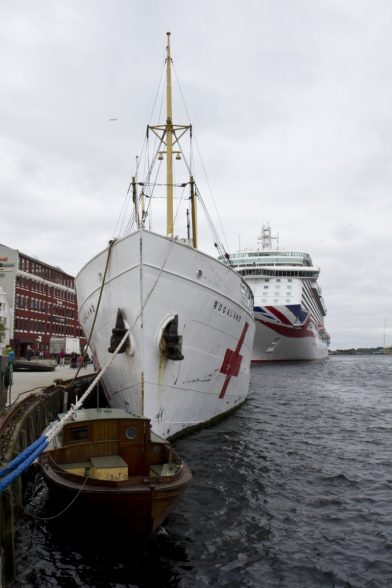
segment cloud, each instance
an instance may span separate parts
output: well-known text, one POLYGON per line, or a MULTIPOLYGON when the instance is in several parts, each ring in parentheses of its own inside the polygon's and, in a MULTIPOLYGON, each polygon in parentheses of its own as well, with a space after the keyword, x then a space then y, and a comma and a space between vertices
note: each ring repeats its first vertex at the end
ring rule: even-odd
MULTIPOLYGON (((332 348, 381 344, 385 317, 392 319, 391 301, 390 236, 392 168, 392 121, 390 110, 392 95, 390 18, 392 7, 387 0, 313 2, 309 0, 269 2, 252 0, 241 6, 233 0, 221 4, 202 1, 190 6, 177 0, 165 3, 91 0, 56 3, 46 0, 33 4, 25 0, 1 4, 0 75, 3 83, 0 99, 0 191, 1 195, 0 242, 37 256, 73 274, 113 236, 148 122, 157 122, 157 115, 151 116, 155 93, 164 68, 166 31, 170 30, 175 71, 174 82, 180 80, 181 92, 173 91, 178 122, 187 123, 189 113, 203 161, 196 164, 197 179, 217 225, 221 219, 228 249, 255 246, 262 224, 269 222, 282 247, 308 251, 321 269, 320 281, 328 309, 327 326, 332 336, 332 348), (183 108, 181 91, 187 102, 183 108)), ((211 254, 217 253, 202 223, 200 244, 211 254)))

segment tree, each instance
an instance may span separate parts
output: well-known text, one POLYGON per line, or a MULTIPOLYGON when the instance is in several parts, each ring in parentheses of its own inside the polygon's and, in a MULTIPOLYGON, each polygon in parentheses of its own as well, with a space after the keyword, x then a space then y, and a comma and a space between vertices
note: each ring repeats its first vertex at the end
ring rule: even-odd
POLYGON ((4 322, 3 322, 0 317, 0 343, 2 343, 5 338, 5 331, 6 331, 4 322))

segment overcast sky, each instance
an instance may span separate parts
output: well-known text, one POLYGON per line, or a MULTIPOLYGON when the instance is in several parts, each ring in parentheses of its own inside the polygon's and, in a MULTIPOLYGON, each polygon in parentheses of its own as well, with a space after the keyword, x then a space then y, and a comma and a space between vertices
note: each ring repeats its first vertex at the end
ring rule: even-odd
MULTIPOLYGON (((59 267, 73 275, 112 238, 148 120, 149 109, 163 69, 167 31, 171 31, 172 57, 223 227, 228 251, 256 247, 262 225, 269 222, 274 234, 279 233, 281 248, 308 251, 321 271, 319 280, 328 310, 326 325, 332 338, 331 349, 383 345, 385 319, 387 344, 392 345, 392 67, 392 3, 388 0, 203 0, 191 3, 183 0, 152 1, 114 0, 0 0, 0 74, 0 242, 59 267)), ((211 254, 208 243, 202 245, 211 254)))

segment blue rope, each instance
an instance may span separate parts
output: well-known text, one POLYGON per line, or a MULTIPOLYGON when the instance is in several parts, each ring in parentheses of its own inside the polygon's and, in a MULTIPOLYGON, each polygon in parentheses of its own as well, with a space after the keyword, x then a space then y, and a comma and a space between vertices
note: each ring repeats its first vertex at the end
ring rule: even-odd
MULTIPOLYGON (((28 455, 26 456, 25 460, 20 463, 13 471, 4 477, 0 482, 0 494, 20 475, 29 467, 40 453, 44 450, 48 443, 48 439, 46 437, 42 437, 38 440, 42 440, 40 445, 36 446, 36 449, 28 455)), ((35 442, 27 448, 25 449, 29 449, 38 442, 35 442)), ((12 461, 14 462, 19 458, 21 454, 12 461)), ((12 463, 11 461, 9 465, 12 463)))
POLYGON ((43 445, 46 441, 45 447, 48 441, 46 437, 42 436, 35 441, 30 445, 24 449, 21 453, 10 462, 3 467, 0 471, 0 478, 4 477, 7 474, 14 469, 21 463, 34 451, 36 447, 43 445))

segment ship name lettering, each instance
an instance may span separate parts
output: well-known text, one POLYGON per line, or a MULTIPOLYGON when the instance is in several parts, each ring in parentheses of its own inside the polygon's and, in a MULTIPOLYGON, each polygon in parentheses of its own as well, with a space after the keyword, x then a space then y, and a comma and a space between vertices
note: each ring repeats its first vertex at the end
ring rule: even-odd
POLYGON ((231 307, 227 306, 220 302, 216 300, 215 300, 213 305, 213 309, 231 318, 237 322, 240 322, 242 318, 242 315, 234 311, 231 307))
POLYGON ((83 318, 83 322, 87 321, 87 319, 95 313, 95 307, 92 303, 89 308, 88 308, 84 314, 83 318))

